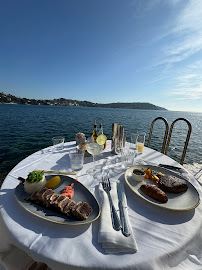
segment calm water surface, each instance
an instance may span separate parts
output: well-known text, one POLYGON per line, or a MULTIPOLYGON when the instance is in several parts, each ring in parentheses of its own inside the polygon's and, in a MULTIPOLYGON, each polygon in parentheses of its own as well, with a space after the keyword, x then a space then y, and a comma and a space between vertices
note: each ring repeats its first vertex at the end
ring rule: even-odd
MULTIPOLYGON (((202 161, 202 113, 159 111, 120 109, 98 108, 66 107, 38 106, 12 105, 0 104, 0 126, 1 130, 0 135, 0 180, 3 180, 10 170, 20 161, 32 153, 48 146, 52 145, 51 137, 59 135, 64 136, 66 141, 74 140, 76 132, 83 132, 88 136, 92 135, 94 120, 96 119, 98 123, 102 120, 105 135, 110 138, 112 129, 112 123, 117 123, 123 125, 128 135, 132 132, 143 131, 147 133, 146 141, 147 142, 151 123, 157 117, 161 116, 167 119, 169 126, 176 118, 183 117, 188 119, 192 125, 192 132, 186 156, 184 163, 189 163, 202 161)), ((187 124, 181 121, 176 123, 172 136, 168 155, 179 162, 185 142, 187 131, 187 124)), ((163 121, 159 121, 154 125, 151 143, 151 148, 161 151, 164 134, 164 125, 163 121)))

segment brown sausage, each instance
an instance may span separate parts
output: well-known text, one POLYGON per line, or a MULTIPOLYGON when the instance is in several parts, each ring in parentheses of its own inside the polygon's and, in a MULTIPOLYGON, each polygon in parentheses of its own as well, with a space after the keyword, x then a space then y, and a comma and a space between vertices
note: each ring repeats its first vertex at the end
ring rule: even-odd
POLYGON ((157 187, 153 185, 146 184, 142 184, 144 185, 141 185, 140 189, 147 195, 152 198, 160 202, 165 203, 168 201, 168 197, 167 196, 162 190, 157 187))

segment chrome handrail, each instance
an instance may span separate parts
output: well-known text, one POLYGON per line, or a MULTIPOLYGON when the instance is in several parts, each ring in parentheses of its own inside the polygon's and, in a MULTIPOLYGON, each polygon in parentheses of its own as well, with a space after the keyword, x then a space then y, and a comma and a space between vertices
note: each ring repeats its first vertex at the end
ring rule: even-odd
POLYGON ((187 148, 189 141, 192 129, 191 123, 186 119, 184 118, 179 118, 175 120, 174 120, 171 125, 170 129, 167 143, 165 153, 165 155, 167 155, 169 147, 171 137, 174 124, 178 121, 181 120, 186 122, 188 126, 189 129, 188 130, 186 139, 185 143, 184 148, 181 159, 180 164, 183 165, 184 160, 186 153, 187 148))
POLYGON ((167 137, 169 129, 169 127, 168 123, 166 119, 162 117, 158 117, 154 119, 151 125, 150 130, 148 142, 148 147, 150 147, 150 145, 152 134, 154 123, 158 120, 163 120, 165 124, 165 130, 163 143, 161 152, 164 153, 166 144, 167 137))

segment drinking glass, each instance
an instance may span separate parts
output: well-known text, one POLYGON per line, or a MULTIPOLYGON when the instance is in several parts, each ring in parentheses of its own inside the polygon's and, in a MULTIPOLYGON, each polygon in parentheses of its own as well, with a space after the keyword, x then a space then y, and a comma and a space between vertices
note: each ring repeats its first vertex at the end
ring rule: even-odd
POLYGON ((114 142, 115 148, 115 152, 117 155, 121 154, 121 152, 123 148, 123 140, 118 138, 115 138, 114 142))
POLYGON ((139 133, 138 136, 137 140, 136 145, 138 152, 138 153, 142 153, 143 151, 145 140, 146 133, 139 133))
POLYGON ((135 149, 127 148, 123 148, 121 155, 121 164, 122 168, 127 168, 133 166, 134 162, 135 157, 136 159, 137 154, 137 150, 135 149))
POLYGON ((137 140, 139 133, 131 133, 131 139, 130 137, 131 141, 130 139, 131 145, 130 143, 130 148, 135 150, 138 148, 136 146, 137 140))
POLYGON ((65 138, 61 136, 56 136, 58 137, 53 137, 52 139, 54 150, 54 151, 58 151, 63 150, 64 146, 64 142, 65 138))
POLYGON ((93 140, 95 139, 91 137, 89 137, 86 142, 86 148, 87 152, 93 156, 93 169, 95 169, 95 156, 99 154, 103 151, 103 147, 104 147, 103 145, 101 146, 96 143, 97 142, 93 140))
POLYGON ((75 149, 73 150, 69 153, 70 163, 72 171, 77 171, 82 169, 83 168, 84 158, 84 152, 79 152, 78 149, 75 149))

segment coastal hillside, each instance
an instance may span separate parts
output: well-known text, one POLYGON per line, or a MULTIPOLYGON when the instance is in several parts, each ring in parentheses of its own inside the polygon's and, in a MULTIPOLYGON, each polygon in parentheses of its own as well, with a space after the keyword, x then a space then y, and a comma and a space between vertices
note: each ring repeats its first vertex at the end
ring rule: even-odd
POLYGON ((107 103, 107 104, 88 102, 90 101, 83 101, 68 99, 63 98, 48 100, 22 98, 14 96, 10 94, 6 94, 2 92, 0 94, 0 104, 13 104, 34 105, 40 105, 61 106, 67 106, 88 107, 93 107, 114 108, 134 109, 153 110, 165 110, 167 109, 152 104, 150 103, 142 103, 138 102, 128 103, 118 103, 120 102, 114 103, 107 103))

